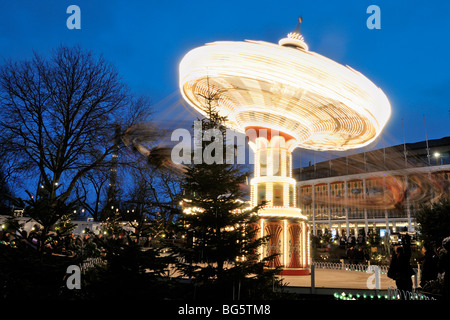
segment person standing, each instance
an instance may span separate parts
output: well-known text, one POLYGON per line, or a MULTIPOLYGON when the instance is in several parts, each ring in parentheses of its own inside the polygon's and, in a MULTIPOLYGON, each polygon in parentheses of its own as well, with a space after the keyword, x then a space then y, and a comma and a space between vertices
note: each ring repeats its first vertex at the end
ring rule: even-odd
POLYGON ((346 256, 349 264, 353 264, 354 263, 355 255, 355 251, 353 246, 352 246, 347 249, 347 251, 346 256))
POLYGON ((392 256, 391 262, 387 276, 392 279, 394 279, 396 283, 397 289, 402 291, 401 299, 406 299, 406 292, 412 292, 412 280, 411 278, 414 272, 410 264, 411 253, 410 242, 410 238, 407 234, 402 240, 402 245, 396 247, 392 256))
POLYGON ((425 253, 422 262, 421 269, 420 286, 423 288, 429 281, 436 280, 438 275, 438 258, 432 246, 426 243, 424 246, 425 253))

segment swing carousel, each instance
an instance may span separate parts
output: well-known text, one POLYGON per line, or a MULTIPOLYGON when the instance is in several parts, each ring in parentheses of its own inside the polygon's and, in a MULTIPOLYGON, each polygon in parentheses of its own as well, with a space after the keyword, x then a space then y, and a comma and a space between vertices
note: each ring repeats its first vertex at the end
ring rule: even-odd
POLYGON ((389 119, 391 111, 390 104, 384 92, 362 74, 348 66, 344 66, 317 53, 310 51, 300 31, 301 17, 297 28, 276 44, 262 41, 223 41, 213 42, 189 51, 179 64, 179 85, 182 96, 189 105, 202 115, 207 117, 205 95, 214 95, 219 115, 227 117, 226 126, 247 135, 250 146, 255 155, 254 176, 251 181, 251 205, 256 206, 264 201, 265 205, 259 213, 259 231, 261 236, 270 235, 270 241, 260 252, 262 258, 276 253, 276 258, 268 264, 268 268, 282 266, 284 275, 308 275, 311 262, 310 249, 310 233, 307 218, 296 205, 296 181, 292 175, 292 152, 296 147, 321 151, 342 151, 364 147, 376 139, 389 119))

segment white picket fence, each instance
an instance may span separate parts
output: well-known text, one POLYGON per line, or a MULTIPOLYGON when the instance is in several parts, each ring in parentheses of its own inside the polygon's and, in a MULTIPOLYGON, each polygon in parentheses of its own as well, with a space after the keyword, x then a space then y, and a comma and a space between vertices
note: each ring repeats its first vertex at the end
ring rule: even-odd
MULTIPOLYGON (((331 262, 326 262, 320 261, 322 262, 313 262, 314 266, 317 268, 326 269, 337 270, 356 271, 363 272, 367 272, 368 268, 369 268, 370 264, 354 264, 331 262)), ((387 274, 389 267, 390 266, 383 265, 379 265, 377 266, 382 274, 387 274)))
POLYGON ((388 290, 388 299, 391 300, 437 300, 433 297, 430 297, 421 293, 416 292, 412 292, 398 289, 393 287, 389 287, 388 290))
POLYGON ((83 273, 90 269, 91 268, 98 265, 102 265, 106 264, 106 262, 103 258, 99 257, 95 257, 97 258, 88 258, 81 263, 80 268, 81 272, 83 273))

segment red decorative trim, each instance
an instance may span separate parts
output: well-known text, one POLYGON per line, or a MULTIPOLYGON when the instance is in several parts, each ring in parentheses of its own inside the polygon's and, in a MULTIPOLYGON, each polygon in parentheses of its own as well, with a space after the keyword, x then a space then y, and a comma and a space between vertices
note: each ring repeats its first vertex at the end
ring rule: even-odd
MULTIPOLYGON (((309 268, 294 269, 290 269, 286 268, 288 269, 282 269, 282 272, 281 270, 280 275, 286 275, 297 276, 301 276, 310 275, 311 273, 309 268)), ((269 268, 266 268, 262 271, 274 270, 270 268, 269 268)))
POLYGON ((310 269, 283 269, 280 274, 283 275, 293 275, 297 276, 310 275, 310 269))
POLYGON ((296 140, 295 139, 295 138, 290 135, 283 132, 277 130, 264 127, 255 126, 245 127, 245 131, 250 130, 255 130, 257 134, 258 138, 260 135, 260 130, 264 130, 264 135, 261 136, 265 137, 269 141, 271 140, 272 136, 272 134, 274 134, 273 136, 280 136, 284 137, 286 142, 292 139, 296 140))
POLYGON ((282 228, 279 223, 268 223, 265 228, 266 232, 266 234, 270 235, 268 246, 268 256, 275 255, 277 255, 273 260, 268 262, 267 265, 270 267, 276 267, 281 265, 280 256, 279 244, 279 240, 282 230, 282 228))
POLYGON ((290 224, 288 229, 290 237, 290 245, 289 249, 290 257, 290 261, 288 264, 288 268, 297 268, 301 267, 300 256, 300 236, 301 230, 300 226, 296 223, 291 223, 293 224, 290 224))

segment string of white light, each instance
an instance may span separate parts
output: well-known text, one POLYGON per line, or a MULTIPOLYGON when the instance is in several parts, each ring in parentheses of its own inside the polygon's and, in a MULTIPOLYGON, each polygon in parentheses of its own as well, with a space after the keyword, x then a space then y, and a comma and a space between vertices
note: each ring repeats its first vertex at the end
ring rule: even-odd
POLYGON ((362 74, 347 66, 341 65, 314 52, 285 47, 275 44, 259 41, 250 41, 240 42, 227 41, 211 43, 188 52, 179 64, 181 94, 191 106, 203 113, 205 100, 203 96, 207 93, 214 95, 217 99, 220 113, 227 116, 229 121, 228 125, 242 132, 249 126, 259 126, 281 131, 293 136, 301 147, 319 150, 345 150, 364 146, 375 140, 389 118, 391 112, 390 103, 383 92, 362 74))

